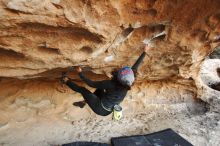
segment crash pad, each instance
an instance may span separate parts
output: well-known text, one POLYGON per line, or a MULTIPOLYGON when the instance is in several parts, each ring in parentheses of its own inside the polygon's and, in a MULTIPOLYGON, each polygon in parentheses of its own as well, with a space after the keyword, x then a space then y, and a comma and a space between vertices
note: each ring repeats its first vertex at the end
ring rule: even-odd
POLYGON ((111 139, 112 146, 194 146, 171 129, 167 129, 162 131, 161 131, 145 135, 126 136, 120 137, 116 137, 111 139))
POLYGON ((61 146, 111 146, 109 145, 104 143, 90 142, 74 142, 72 143, 64 144, 61 146))

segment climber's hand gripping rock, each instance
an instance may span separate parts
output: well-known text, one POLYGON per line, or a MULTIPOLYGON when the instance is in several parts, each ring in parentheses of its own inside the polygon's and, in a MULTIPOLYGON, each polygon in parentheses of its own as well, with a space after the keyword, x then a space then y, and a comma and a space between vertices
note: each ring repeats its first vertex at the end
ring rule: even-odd
MULTIPOLYGON (((64 85, 69 79, 67 75, 67 74, 69 71, 67 72, 63 72, 62 74, 61 81, 64 85)), ((81 73, 82 72, 82 68, 81 67, 77 67, 75 68, 77 72, 77 73, 81 73)), ((74 68, 73 66, 71 69, 71 72, 74 68)))
POLYGON ((144 52, 146 52, 146 53, 150 51, 152 48, 153 47, 148 46, 147 44, 144 48, 144 52))
POLYGON ((67 76, 67 73, 65 72, 62 73, 61 81, 64 85, 69 79, 67 76))
POLYGON ((82 68, 80 67, 76 67, 76 71, 79 73, 83 72, 82 71, 82 68))

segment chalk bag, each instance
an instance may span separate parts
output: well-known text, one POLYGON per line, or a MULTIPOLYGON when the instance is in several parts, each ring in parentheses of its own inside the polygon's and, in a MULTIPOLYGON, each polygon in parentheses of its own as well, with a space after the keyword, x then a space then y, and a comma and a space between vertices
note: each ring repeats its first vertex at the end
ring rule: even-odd
POLYGON ((122 107, 119 105, 115 105, 113 111, 113 119, 116 120, 120 120, 122 117, 122 107))

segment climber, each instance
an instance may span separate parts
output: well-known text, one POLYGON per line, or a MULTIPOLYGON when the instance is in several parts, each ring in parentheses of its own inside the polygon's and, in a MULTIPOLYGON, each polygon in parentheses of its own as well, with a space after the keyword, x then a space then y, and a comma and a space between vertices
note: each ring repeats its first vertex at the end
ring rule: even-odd
POLYGON ((95 92, 93 93, 86 89, 87 88, 81 87, 79 86, 70 80, 67 76, 63 76, 61 80, 64 83, 73 90, 80 93, 83 97, 85 101, 95 113, 102 116, 106 116, 112 113, 113 109, 115 105, 119 105, 123 100, 126 95, 128 90, 130 90, 131 87, 135 79, 135 75, 137 71, 138 68, 146 55, 146 51, 147 53, 151 48, 147 46, 145 46, 144 51, 132 67, 128 67, 128 66, 122 68, 115 72, 113 72, 113 78, 110 80, 96 81, 92 81, 86 77, 83 73, 81 68, 77 66, 76 70, 78 73, 80 77, 85 83, 91 87, 96 88, 95 92))

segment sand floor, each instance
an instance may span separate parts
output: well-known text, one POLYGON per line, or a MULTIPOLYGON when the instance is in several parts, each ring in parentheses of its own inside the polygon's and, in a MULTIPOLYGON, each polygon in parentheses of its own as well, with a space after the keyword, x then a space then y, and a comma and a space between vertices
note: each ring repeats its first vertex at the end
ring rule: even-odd
POLYGON ((0 145, 5 146, 53 146, 76 141, 86 141, 105 142, 110 143, 110 138, 118 136, 141 134, 145 134, 169 128, 171 128, 177 132, 186 139, 196 146, 215 146, 220 145, 219 135, 220 137, 220 118, 219 113, 215 113, 207 112, 204 103, 179 103, 177 104, 150 104, 141 112, 134 114, 126 114, 121 121, 115 121, 111 120, 111 116, 105 117, 97 116, 93 115, 92 117, 73 121, 59 117, 47 118, 49 117, 39 116, 34 118, 30 118, 24 122, 12 122, 5 125, 0 128, 0 145))

